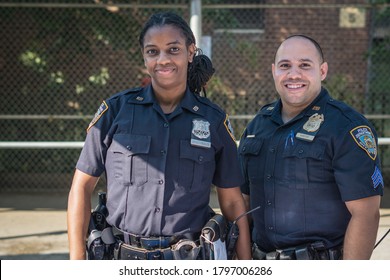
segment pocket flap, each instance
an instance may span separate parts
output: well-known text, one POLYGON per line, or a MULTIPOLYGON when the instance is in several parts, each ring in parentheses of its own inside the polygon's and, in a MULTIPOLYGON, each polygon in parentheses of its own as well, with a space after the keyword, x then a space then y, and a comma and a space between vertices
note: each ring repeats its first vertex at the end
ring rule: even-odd
POLYGON ((239 148, 239 153, 243 155, 258 155, 262 146, 263 142, 263 140, 254 138, 246 138, 240 141, 241 142, 239 148))
POLYGON ((138 154, 148 154, 150 149, 151 136, 140 135, 126 134, 115 134, 110 148, 112 152, 116 153, 120 153, 128 155, 128 156, 138 154))
POLYGON ((191 146, 190 142, 187 140, 181 140, 180 145, 180 158, 184 158, 192 160, 200 164, 214 160, 214 152, 213 148, 202 148, 191 146))
POLYGON ((325 150, 325 145, 322 145, 318 143, 306 144, 300 144, 293 148, 295 149, 285 150, 283 156, 286 157, 309 158, 311 158, 319 160, 323 159, 324 154, 325 150))

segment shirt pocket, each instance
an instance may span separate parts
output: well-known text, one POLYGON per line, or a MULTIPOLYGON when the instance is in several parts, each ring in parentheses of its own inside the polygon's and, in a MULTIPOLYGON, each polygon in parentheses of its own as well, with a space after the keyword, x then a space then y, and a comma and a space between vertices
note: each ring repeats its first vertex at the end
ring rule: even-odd
POLYGON ((306 189, 324 180, 324 162, 325 144, 321 142, 302 143, 298 142, 295 146, 284 150, 282 163, 284 174, 281 174, 283 181, 287 184, 289 188, 306 189))
POLYGON ((148 180, 148 162, 151 140, 151 136, 124 134, 115 134, 111 145, 109 149, 110 157, 110 161, 106 163, 107 167, 106 168, 108 174, 112 174, 117 182, 126 186, 131 186, 138 187, 144 185, 148 180))
POLYGON ((211 185, 215 170, 215 153, 213 148, 201 148, 192 146, 188 140, 181 140, 180 145, 180 160, 178 173, 178 187, 186 190, 194 192, 204 190, 208 190, 211 185))
POLYGON ((238 150, 239 154, 243 159, 244 174, 247 174, 248 178, 251 182, 261 182, 261 158, 260 151, 263 145, 264 140, 257 138, 244 138, 241 142, 238 150))

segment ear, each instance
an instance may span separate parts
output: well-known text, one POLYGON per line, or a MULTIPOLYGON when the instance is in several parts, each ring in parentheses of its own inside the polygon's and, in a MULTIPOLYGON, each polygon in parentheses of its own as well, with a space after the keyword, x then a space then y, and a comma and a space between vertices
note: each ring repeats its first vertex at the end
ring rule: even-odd
POLYGON ((325 79, 327 75, 328 70, 328 66, 327 62, 324 62, 320 67, 321 77, 321 81, 325 80, 325 79))
POLYGON ((191 44, 188 48, 188 62, 191 63, 192 63, 196 50, 196 48, 194 44, 191 44))

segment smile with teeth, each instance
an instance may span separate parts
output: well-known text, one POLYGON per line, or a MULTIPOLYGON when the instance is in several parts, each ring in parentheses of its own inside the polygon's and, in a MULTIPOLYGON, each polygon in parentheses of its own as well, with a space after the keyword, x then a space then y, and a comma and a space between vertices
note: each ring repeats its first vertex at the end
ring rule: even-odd
POLYGON ((290 89, 297 89, 301 88, 305 86, 304 84, 286 84, 285 86, 290 89))

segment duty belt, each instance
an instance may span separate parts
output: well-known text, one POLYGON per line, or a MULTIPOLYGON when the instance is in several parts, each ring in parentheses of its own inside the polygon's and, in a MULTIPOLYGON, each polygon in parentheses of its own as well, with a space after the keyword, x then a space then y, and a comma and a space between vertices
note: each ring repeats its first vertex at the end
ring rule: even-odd
POLYGON ((121 235, 123 235, 122 241, 116 244, 114 251, 114 259, 131 260, 170 260, 174 259, 179 260, 185 260, 183 259, 193 260, 198 258, 200 250, 199 242, 197 241, 199 238, 199 234, 189 233, 179 236, 155 236, 145 237, 138 235, 121 231, 121 235))
POLYGON ((142 248, 149 250, 155 249, 158 248, 168 248, 179 240, 176 236, 168 236, 144 237, 137 235, 129 233, 123 233, 124 241, 127 244, 131 245, 135 247, 142 248))
POLYGON ((253 259, 260 260, 338 260, 342 259, 343 251, 342 245, 338 247, 327 249, 322 241, 312 243, 284 249, 278 249, 274 251, 268 252, 263 251, 258 247, 256 243, 253 244, 252 251, 253 259))
POLYGON ((173 260, 173 254, 171 248, 159 249, 153 250, 149 250, 136 247, 123 243, 119 243, 114 250, 114 259, 121 260, 173 260))

